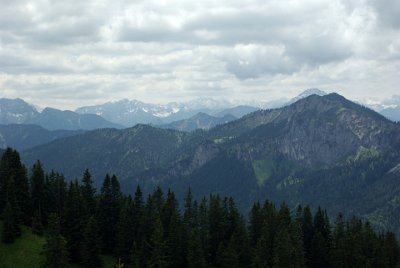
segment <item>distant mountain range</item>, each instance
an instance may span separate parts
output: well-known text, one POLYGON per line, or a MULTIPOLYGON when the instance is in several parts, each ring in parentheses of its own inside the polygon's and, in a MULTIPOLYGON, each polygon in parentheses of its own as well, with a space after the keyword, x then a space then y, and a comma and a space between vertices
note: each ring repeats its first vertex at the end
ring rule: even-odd
POLYGON ((188 133, 169 129, 162 129, 140 124, 128 129, 103 129, 86 132, 80 135, 64 138, 24 151, 21 157, 30 165, 38 159, 42 160, 47 171, 53 169, 64 173, 67 178, 79 178, 86 167, 90 169, 98 187, 106 173, 115 174, 121 179, 123 190, 133 192, 136 184, 140 183, 145 191, 151 191, 156 185, 173 189, 181 198, 190 186, 194 195, 199 198, 212 192, 233 196, 243 210, 247 210, 253 201, 267 198, 275 202, 287 201, 291 206, 304 203, 326 207, 333 215, 340 211, 348 215, 356 214, 368 219, 376 226, 391 229, 400 234, 399 214, 400 208, 400 186, 398 182, 400 174, 400 125, 369 109, 352 102, 335 93, 322 96, 311 95, 282 108, 256 111, 236 120, 214 127, 207 131, 201 130, 188 133))
POLYGON ((236 117, 240 117, 250 112, 260 109, 255 107, 239 105, 240 106, 234 106, 234 104, 224 100, 219 101, 211 99, 199 99, 182 103, 171 103, 164 105, 145 103, 135 100, 123 100, 114 102, 110 102, 100 105, 83 107, 76 109, 76 112, 82 114, 95 114, 101 116, 110 121, 129 127, 139 124, 148 124, 159 125, 168 124, 177 121, 188 119, 200 113, 206 114, 217 117, 222 117, 228 114, 231 114, 236 117))
POLYGON ((20 151, 40 145, 48 143, 57 139, 76 135, 80 134, 84 132, 83 130, 57 130, 51 131, 39 126, 35 125, 13 124, 8 125, 0 125, 0 148, 4 148, 11 147, 16 149, 20 151))
POLYGON ((209 129, 222 124, 227 123, 238 118, 230 114, 226 114, 222 117, 217 117, 209 115, 205 113, 198 113, 190 118, 177 121, 167 124, 157 126, 163 128, 172 129, 189 132, 198 129, 209 129))
MULTIPOLYGON (((87 130, 91 130, 101 128, 118 128, 131 127, 137 124, 149 124, 151 125, 178 129, 187 131, 196 128, 206 129, 228 120, 222 119, 226 116, 231 115, 236 118, 240 118, 245 115, 261 109, 269 109, 282 107, 293 103, 301 99, 311 95, 325 96, 327 93, 315 88, 311 88, 306 90, 294 98, 267 102, 245 102, 240 104, 236 102, 224 100, 217 100, 205 98, 181 103, 174 102, 165 105, 146 103, 135 100, 123 100, 111 102, 100 105, 77 108, 75 112, 71 111, 63 111, 51 108, 46 108, 40 112, 32 105, 20 99, 0 99, 0 124, 33 124, 41 126, 49 130, 76 130, 80 129, 87 130), (203 122, 198 124, 189 123, 198 119, 199 115, 203 115, 203 122), (190 127, 182 127, 182 124, 190 125, 190 127), (209 116, 205 122, 205 113, 209 116)), ((400 121, 400 97, 394 97, 381 103, 365 104, 367 106, 379 112, 386 117, 394 121, 400 121)))
POLYGON ((400 121, 400 95, 396 95, 391 98, 385 100, 381 102, 377 102, 367 103, 366 105, 371 108, 380 113, 389 119, 395 121, 400 121))
POLYGON ((25 124, 32 125, 32 124, 40 126, 49 130, 76 130, 80 129, 87 130, 91 130, 101 128, 121 128, 122 126, 105 120, 105 119, 99 116, 90 114, 80 114, 70 111, 63 111, 51 108, 45 108, 42 112, 38 112, 34 106, 20 99, 4 99, 0 99, 0 124, 25 124))

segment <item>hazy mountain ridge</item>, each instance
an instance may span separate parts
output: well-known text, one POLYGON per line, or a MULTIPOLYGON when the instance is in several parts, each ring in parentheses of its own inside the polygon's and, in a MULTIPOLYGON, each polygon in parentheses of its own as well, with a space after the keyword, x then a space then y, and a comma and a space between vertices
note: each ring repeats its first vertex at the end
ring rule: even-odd
POLYGON ((25 151, 24 155, 29 164, 34 159, 43 159, 45 166, 55 170, 62 171, 67 177, 73 177, 80 173, 82 165, 91 169, 93 174, 99 182, 105 173, 118 174, 122 179, 132 178, 133 174, 138 174, 147 170, 163 168, 190 155, 194 147, 204 138, 195 135, 168 129, 160 129, 145 125, 138 124, 134 127, 120 130, 114 129, 101 129, 87 132, 83 134, 71 137, 65 138, 25 151), (68 158, 69 156, 75 158, 67 161, 60 161, 61 158, 68 158), (50 150, 54 155, 48 159, 48 154, 50 150))
POLYGON ((395 95, 390 98, 382 101, 380 102, 368 100, 366 102, 366 106, 367 106, 382 114, 383 115, 387 118, 393 121, 400 121, 400 97, 399 95, 395 95))
POLYGON ((35 117, 39 114, 35 107, 27 103, 21 99, 12 99, 0 98, 0 124, 20 124, 35 117))
POLYGON ((12 147, 18 150, 23 150, 34 147, 40 145, 45 144, 60 138, 77 135, 85 132, 81 130, 59 130, 51 131, 39 126, 35 125, 13 124, 9 125, 0 125, 0 148, 12 147))
POLYGON ((0 99, 0 124, 17 124, 38 125, 49 130, 80 130, 78 129, 90 130, 100 128, 120 128, 123 126, 109 122, 97 115, 83 115, 70 111, 63 111, 52 108, 46 108, 40 112, 32 105, 20 99, 4 99, 0 99))
POLYGON ((217 117, 209 115, 205 113, 199 113, 189 118, 173 122, 171 123, 162 125, 158 125, 157 127, 189 132, 193 131, 197 129, 202 129, 206 130, 214 127, 218 125, 226 123, 237 119, 236 117, 230 114, 226 114, 221 117, 217 117))
POLYGON ((239 117, 247 113, 248 110, 258 110, 254 107, 237 107, 232 103, 226 100, 218 100, 204 98, 180 103, 174 102, 163 105, 159 104, 146 103, 136 100, 129 100, 125 99, 120 101, 110 102, 101 105, 81 107, 75 110, 77 113, 84 114, 96 114, 101 116, 110 121, 129 127, 139 124, 151 124, 155 125, 168 124, 177 121, 187 119, 199 113, 206 113, 209 115, 213 116, 218 114, 223 116, 227 114, 226 109, 232 109, 232 113, 237 113, 239 117))

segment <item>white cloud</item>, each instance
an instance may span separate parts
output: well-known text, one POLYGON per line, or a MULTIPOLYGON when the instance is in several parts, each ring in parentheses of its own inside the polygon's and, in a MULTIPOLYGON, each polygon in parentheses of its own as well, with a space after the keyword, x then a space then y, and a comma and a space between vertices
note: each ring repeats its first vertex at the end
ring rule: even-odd
POLYGON ((90 1, 2 0, 0 12, 0 97, 21 97, 40 105, 69 108, 123 98, 135 98, 147 101, 168 101, 208 96, 254 99, 269 99, 294 95, 305 88, 314 87, 336 91, 352 98, 387 98, 398 90, 400 67, 400 37, 398 9, 398 1, 344 0, 269 1, 255 0, 188 1, 184 0, 160 1, 94 0, 90 1))

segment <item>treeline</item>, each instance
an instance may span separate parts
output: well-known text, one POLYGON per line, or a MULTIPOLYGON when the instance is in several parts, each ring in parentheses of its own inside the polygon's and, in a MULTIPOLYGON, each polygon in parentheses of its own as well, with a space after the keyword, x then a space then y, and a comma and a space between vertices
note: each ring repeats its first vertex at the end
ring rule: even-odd
POLYGON ((69 263, 77 263, 87 267, 102 267, 100 254, 114 255, 118 261, 126 267, 397 267, 399 263, 399 247, 395 235, 390 232, 375 232, 369 224, 356 218, 348 220, 339 214, 333 224, 329 221, 326 211, 320 208, 313 214, 308 206, 303 207, 299 206, 292 212, 285 203, 276 208, 272 202, 255 203, 247 219, 240 214, 232 198, 222 198, 217 195, 212 195, 201 200, 194 200, 189 189, 181 209, 172 191, 164 193, 159 187, 145 198, 138 186, 133 197, 125 195, 121 192, 119 182, 115 176, 106 175, 99 193, 95 191, 90 173, 86 170, 81 179, 67 183, 62 175, 54 172, 45 174, 39 161, 32 168, 31 176, 28 178, 26 169, 21 163, 18 152, 8 148, 0 160, 0 208, 3 224, 1 238, 4 243, 12 243, 20 234, 21 223, 30 226, 35 234, 46 235, 46 243, 43 250, 45 260, 43 267, 65 267, 69 263))

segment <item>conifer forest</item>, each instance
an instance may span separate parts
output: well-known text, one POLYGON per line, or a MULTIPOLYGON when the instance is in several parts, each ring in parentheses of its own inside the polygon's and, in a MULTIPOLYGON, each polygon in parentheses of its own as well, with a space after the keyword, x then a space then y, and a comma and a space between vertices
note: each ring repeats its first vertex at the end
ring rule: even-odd
POLYGON ((356 217, 346 218, 340 213, 334 218, 329 218, 327 211, 322 208, 312 209, 305 204, 292 208, 285 204, 274 204, 268 201, 254 203, 249 213, 243 214, 237 207, 233 198, 211 194, 199 200, 195 199, 189 188, 183 201, 179 203, 173 191, 163 192, 159 187, 146 196, 138 185, 134 196, 122 194, 117 176, 106 174, 100 190, 95 190, 89 169, 84 171, 81 178, 69 182, 60 174, 55 171, 45 174, 40 161, 36 162, 29 172, 22 163, 18 152, 9 148, 3 154, 0 164, 0 205, 2 228, 1 239, 3 244, 12 244, 20 237, 22 226, 27 226, 31 232, 45 238, 45 242, 42 251, 44 267, 103 267, 101 255, 113 256, 116 260, 115 267, 335 267, 398 267, 400 258, 399 245, 394 233, 386 231, 373 229, 369 223, 356 217))

